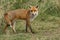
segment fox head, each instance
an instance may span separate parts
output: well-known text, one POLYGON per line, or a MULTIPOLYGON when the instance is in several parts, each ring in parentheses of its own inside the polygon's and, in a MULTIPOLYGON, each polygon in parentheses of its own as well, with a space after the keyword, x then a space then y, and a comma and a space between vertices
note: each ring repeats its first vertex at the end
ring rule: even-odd
POLYGON ((30 6, 30 14, 34 16, 38 14, 38 6, 30 6))
POLYGON ((31 20, 32 21, 37 17, 38 13, 38 6, 30 6, 30 10, 31 20))

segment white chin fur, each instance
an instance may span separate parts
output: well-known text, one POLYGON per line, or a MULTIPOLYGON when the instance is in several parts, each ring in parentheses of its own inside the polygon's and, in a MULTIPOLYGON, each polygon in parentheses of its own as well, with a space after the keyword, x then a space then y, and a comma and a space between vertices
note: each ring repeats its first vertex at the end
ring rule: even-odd
POLYGON ((36 11, 34 16, 31 15, 30 21, 33 21, 38 15, 38 11, 37 13, 36 11))

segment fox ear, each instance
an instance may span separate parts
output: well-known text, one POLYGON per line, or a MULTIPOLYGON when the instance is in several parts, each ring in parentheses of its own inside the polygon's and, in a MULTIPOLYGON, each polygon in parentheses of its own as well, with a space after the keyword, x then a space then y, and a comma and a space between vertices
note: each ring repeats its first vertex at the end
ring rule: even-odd
POLYGON ((29 8, 33 7, 31 6, 30 4, 29 8))
POLYGON ((38 6, 35 7, 38 8, 38 6))

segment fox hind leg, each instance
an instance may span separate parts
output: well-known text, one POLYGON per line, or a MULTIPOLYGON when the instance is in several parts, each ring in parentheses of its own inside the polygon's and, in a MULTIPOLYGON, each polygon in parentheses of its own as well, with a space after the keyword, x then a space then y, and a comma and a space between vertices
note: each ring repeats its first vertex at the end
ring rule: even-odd
POLYGON ((7 23, 3 31, 4 33, 9 25, 7 23))
POLYGON ((15 23, 13 23, 12 28, 13 32, 17 33, 16 32, 15 27, 15 23))

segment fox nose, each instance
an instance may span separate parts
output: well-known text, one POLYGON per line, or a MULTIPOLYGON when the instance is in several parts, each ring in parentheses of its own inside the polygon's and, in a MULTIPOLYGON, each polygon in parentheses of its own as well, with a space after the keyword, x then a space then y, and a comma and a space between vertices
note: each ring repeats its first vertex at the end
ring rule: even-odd
POLYGON ((31 15, 34 16, 34 14, 31 15))
POLYGON ((34 16, 37 14, 32 14, 34 16))

